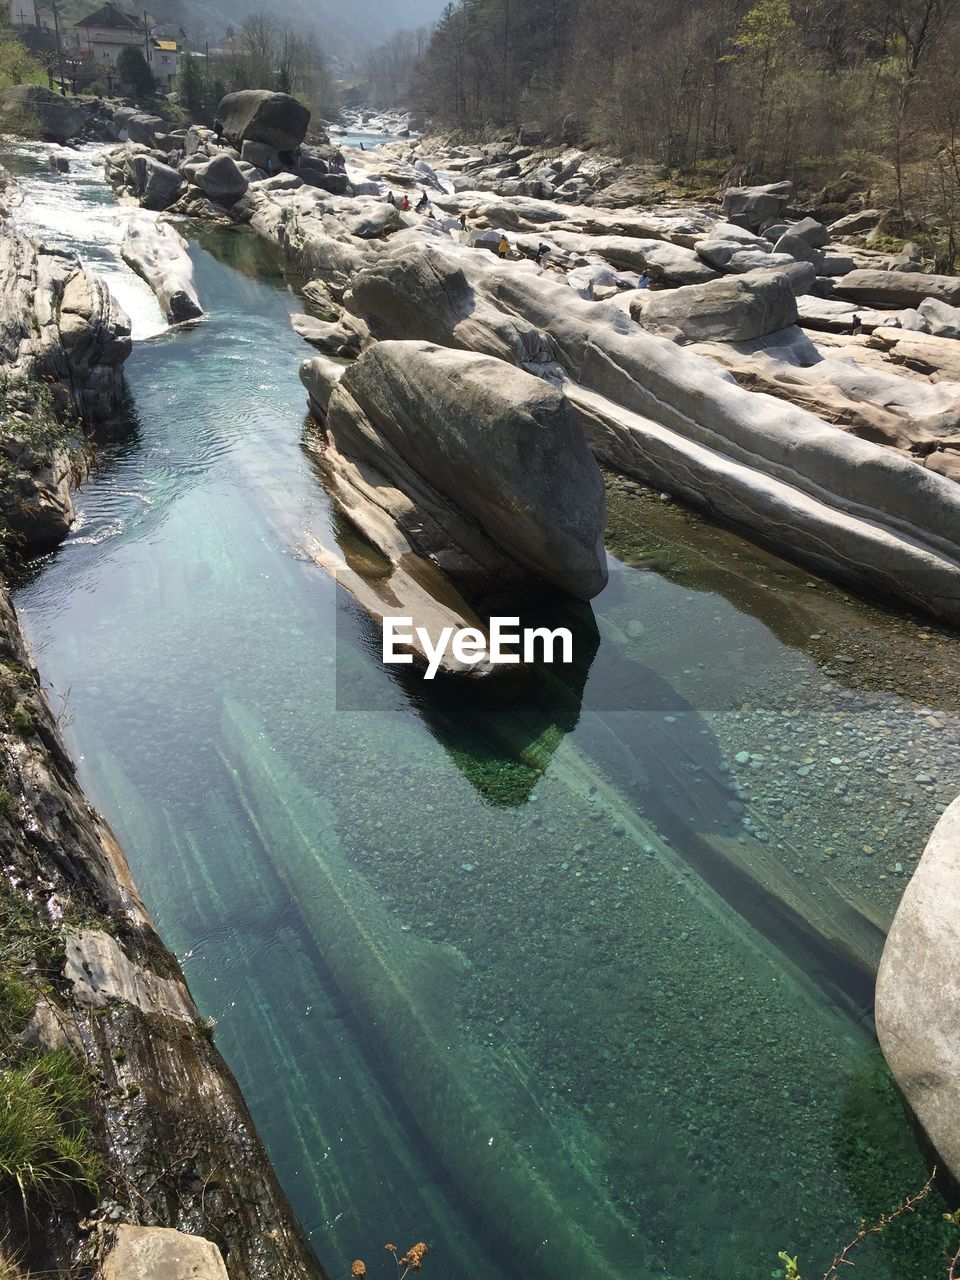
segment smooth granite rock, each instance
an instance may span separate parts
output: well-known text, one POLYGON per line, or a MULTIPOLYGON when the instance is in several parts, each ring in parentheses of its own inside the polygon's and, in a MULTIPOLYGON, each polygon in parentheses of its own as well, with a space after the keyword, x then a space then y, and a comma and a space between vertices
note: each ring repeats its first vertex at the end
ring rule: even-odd
POLYGON ((171 224, 140 215, 129 222, 121 247, 121 257, 153 290, 168 321, 174 323, 197 318, 203 314, 194 284, 192 263, 189 257, 187 243, 171 224))
POLYGON ((960 1176, 960 799, 953 801, 936 824, 919 863, 903 895, 887 939, 877 977, 875 1014, 878 1038, 893 1075, 948 1171, 956 1178, 960 1176))

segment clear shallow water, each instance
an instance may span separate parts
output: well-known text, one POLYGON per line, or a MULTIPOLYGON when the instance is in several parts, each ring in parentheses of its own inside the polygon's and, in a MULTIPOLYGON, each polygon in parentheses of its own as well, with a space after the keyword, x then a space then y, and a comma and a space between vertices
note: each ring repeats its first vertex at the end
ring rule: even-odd
POLYGON ((373 133, 354 130, 341 133, 331 132, 330 136, 332 142, 341 147, 361 148, 367 150, 371 150, 395 141, 399 140, 398 136, 386 133, 373 133))
MULTIPOLYGON (((243 1088, 289 1195, 332 1276, 360 1255, 390 1274, 382 1243, 427 1240, 435 1273, 486 1277, 770 1275, 781 1247, 821 1270, 861 1216, 886 1208, 925 1180, 925 1167, 880 1065, 861 1000, 882 924, 944 799, 960 788, 957 709, 883 684, 883 654, 931 664, 937 688, 956 657, 948 639, 860 604, 722 533, 617 490, 610 538, 621 559, 580 638, 593 657, 580 689, 547 682, 525 702, 491 710, 487 699, 406 687, 382 670, 371 626, 301 550, 312 536, 332 546, 339 535, 317 477, 299 446, 305 400, 296 365, 307 352, 286 321, 301 305, 266 248, 244 232, 191 231, 204 322, 139 344, 127 365, 132 410, 101 447, 101 467, 79 493, 77 531, 17 592, 17 605, 55 705, 66 697, 70 739, 85 787, 119 832, 139 884, 243 1088), (842 920, 850 951, 822 951, 797 919, 842 920), (930 785, 914 782, 918 758, 936 760, 930 785)), ((66 182, 38 169, 29 152, 18 162, 30 192, 22 220, 68 239, 115 278, 116 210, 86 160, 66 182)), ((885 1238, 872 1272, 899 1277, 939 1274, 936 1215, 885 1238)))

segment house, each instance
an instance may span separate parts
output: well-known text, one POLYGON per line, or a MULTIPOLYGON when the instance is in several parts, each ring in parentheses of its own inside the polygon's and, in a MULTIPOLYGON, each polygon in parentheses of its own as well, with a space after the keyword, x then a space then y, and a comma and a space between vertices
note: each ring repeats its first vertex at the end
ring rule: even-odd
POLYGON ((148 47, 147 59, 158 85, 161 90, 169 90, 179 68, 182 48, 177 39, 162 39, 152 35, 148 47))
POLYGON ((149 37, 142 24, 118 8, 109 1, 75 24, 74 31, 77 35, 80 51, 89 53, 97 63, 107 68, 115 68, 119 55, 125 46, 138 45, 149 62, 149 37))
POLYGON ((32 28, 55 33, 56 25, 53 9, 41 3, 37 3, 33 0, 10 0, 9 9, 10 25, 21 31, 27 28, 32 28))

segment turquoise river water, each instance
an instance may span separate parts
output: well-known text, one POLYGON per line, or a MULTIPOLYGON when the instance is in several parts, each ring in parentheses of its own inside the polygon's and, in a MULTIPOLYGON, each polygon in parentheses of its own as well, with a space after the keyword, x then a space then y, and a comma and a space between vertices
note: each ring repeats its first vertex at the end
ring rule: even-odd
MULTIPOLYGON (((364 1255, 374 1277, 394 1267, 381 1246, 426 1240, 430 1274, 487 1280, 716 1275, 735 1280, 778 1275, 778 1250, 799 1253, 804 1274, 819 1274, 862 1217, 889 1207, 925 1180, 927 1164, 879 1058, 869 1017, 870 975, 892 909, 938 812, 960 787, 955 641, 920 623, 872 608, 628 485, 611 488, 611 583, 582 624, 592 658, 575 682, 545 684, 512 706, 400 680, 381 666, 377 637, 352 602, 302 550, 310 538, 354 552, 300 443, 306 405, 296 366, 308 352, 287 321, 303 305, 268 248, 246 231, 187 228, 205 320, 166 332, 150 295, 116 257, 124 215, 100 180, 96 151, 80 153, 65 179, 46 171, 42 147, 7 155, 26 187, 20 221, 104 271, 134 317, 138 341, 127 366, 129 409, 102 439, 97 467, 77 496, 78 522, 67 543, 28 574, 15 601, 89 794, 118 831, 139 885, 243 1089, 289 1196, 332 1278, 364 1255)), ((939 1200, 863 1259, 865 1271, 902 1280, 940 1274, 939 1200)))

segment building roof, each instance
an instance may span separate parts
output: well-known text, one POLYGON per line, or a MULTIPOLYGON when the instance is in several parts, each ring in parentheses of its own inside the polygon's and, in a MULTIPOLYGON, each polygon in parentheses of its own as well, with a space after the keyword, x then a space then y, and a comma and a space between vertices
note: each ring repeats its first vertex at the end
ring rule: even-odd
POLYGON ((94 27, 101 28, 127 30, 140 30, 140 24, 136 20, 120 10, 109 1, 74 25, 79 28, 94 27))
POLYGON ((176 51, 178 46, 176 40, 154 40, 154 45, 158 50, 167 51, 176 51))

